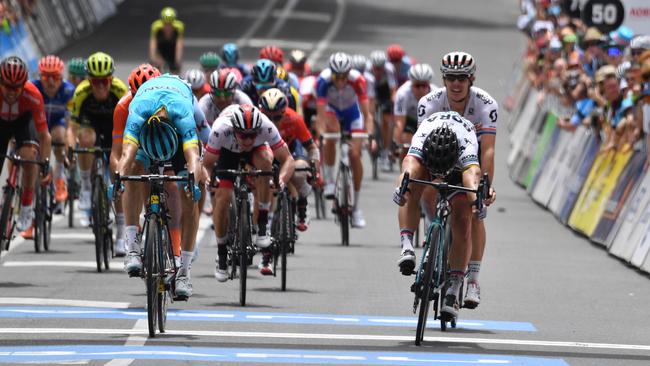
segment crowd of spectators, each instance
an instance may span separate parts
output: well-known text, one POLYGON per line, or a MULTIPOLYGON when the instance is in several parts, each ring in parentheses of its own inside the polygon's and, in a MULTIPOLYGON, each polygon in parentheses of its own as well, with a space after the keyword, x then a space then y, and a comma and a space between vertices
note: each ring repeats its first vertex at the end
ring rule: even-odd
MULTIPOLYGON (((557 1, 546 0, 521 0, 522 15, 519 20, 519 27, 529 36, 524 68, 526 77, 533 87, 540 91, 540 101, 551 98, 561 105, 564 115, 558 115, 558 127, 573 131, 581 124, 593 128, 601 139, 601 151, 628 149, 645 136, 650 145, 650 35, 636 34, 624 25, 606 35, 594 27, 587 27, 581 20, 568 16, 557 1)), ((649 153, 647 161, 650 162, 650 148, 649 153)))
POLYGON ((19 14, 22 14, 26 16, 33 16, 33 7, 36 0, 16 0, 12 1, 8 0, 0 0, 0 32, 4 32, 7 36, 12 32, 12 28, 15 26, 19 19, 19 14))

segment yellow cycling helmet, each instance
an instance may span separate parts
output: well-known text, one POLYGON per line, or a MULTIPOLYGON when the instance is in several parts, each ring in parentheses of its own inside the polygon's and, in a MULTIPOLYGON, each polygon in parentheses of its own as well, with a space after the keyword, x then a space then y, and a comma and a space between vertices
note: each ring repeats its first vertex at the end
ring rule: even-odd
POLYGON ((177 14, 175 9, 171 7, 164 7, 161 12, 160 18, 163 22, 167 23, 171 23, 176 20, 177 14))
POLYGON ((112 76, 114 69, 114 65, 113 60, 111 56, 105 53, 101 52, 97 52, 88 57, 85 68, 88 76, 93 77, 103 77, 112 76))

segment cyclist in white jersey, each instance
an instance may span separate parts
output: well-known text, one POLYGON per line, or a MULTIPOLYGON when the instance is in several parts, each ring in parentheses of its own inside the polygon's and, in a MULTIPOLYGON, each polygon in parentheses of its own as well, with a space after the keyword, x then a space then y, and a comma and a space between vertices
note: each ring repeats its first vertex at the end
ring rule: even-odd
POLYGON ((238 84, 237 77, 235 73, 229 69, 219 69, 211 73, 209 80, 210 92, 199 99, 199 106, 205 115, 210 127, 223 110, 230 105, 252 104, 250 98, 242 91, 237 88, 238 84))
POLYGON ((395 125, 393 136, 393 141, 402 144, 409 143, 417 129, 418 123, 417 107, 420 99, 437 87, 431 83, 434 73, 431 67, 427 64, 417 64, 409 69, 409 80, 405 83, 397 90, 394 107, 395 125))
MULTIPOLYGON (((478 187, 481 174, 478 159, 478 144, 473 125, 470 121, 463 118, 455 111, 434 113, 422 122, 413 137, 409 151, 402 163, 403 172, 398 181, 400 183, 404 173, 408 172, 411 178, 426 180, 444 179, 448 183, 474 189, 478 187)), ((460 287, 463 282, 471 248, 471 228, 473 204, 476 200, 476 193, 456 193, 450 197, 452 242, 449 258, 450 275, 448 288, 445 294, 441 311, 454 317, 458 317, 460 287)), ((420 207, 419 203, 424 191, 436 191, 430 187, 423 188, 416 184, 409 186, 409 190, 403 197, 399 193, 399 186, 395 191, 393 199, 400 207, 398 216, 402 249, 398 264, 403 275, 411 275, 415 267, 415 254, 412 243, 412 236, 420 218, 420 207)))
MULTIPOLYGON (((252 105, 230 105, 220 115, 213 124, 203 160, 203 165, 211 175, 213 169, 238 169, 241 158, 259 170, 271 170, 274 158, 280 162, 279 178, 281 187, 275 187, 281 189, 288 184, 294 172, 294 160, 286 144, 273 122, 252 105)), ((226 174, 218 174, 219 184, 215 194, 213 221, 217 238, 218 255, 215 276, 219 282, 224 282, 228 279, 227 268, 227 241, 228 215, 223 213, 228 211, 233 189, 233 176, 226 174)), ((271 195, 268 177, 260 177, 255 179, 256 192, 255 199, 257 223, 256 227, 257 237, 255 245, 262 250, 263 257, 259 267, 262 275, 274 275, 270 264, 271 254, 270 249, 271 239, 267 232, 268 214, 271 204, 271 195)))
POLYGON ((396 91, 398 86, 394 66, 388 61, 385 51, 378 50, 371 52, 367 70, 373 77, 371 85, 367 85, 369 90, 371 86, 374 92, 373 104, 371 106, 371 111, 381 113, 382 118, 380 127, 383 145, 382 151, 380 152, 379 161, 382 171, 390 171, 390 149, 392 136, 391 131, 392 115, 396 91))
MULTIPOLYGON (((420 121, 433 113, 441 111, 454 111, 459 113, 474 124, 479 143, 479 161, 484 172, 488 173, 492 182, 494 177, 494 155, 498 110, 498 104, 490 95, 481 89, 473 86, 476 63, 470 54, 463 52, 452 52, 445 55, 442 60, 440 69, 443 77, 444 87, 433 91, 421 99, 418 108, 418 117, 420 121)), ((472 220, 472 248, 468 271, 468 285, 464 307, 475 308, 480 303, 480 289, 478 281, 479 273, 486 242, 485 226, 483 220, 472 220)), ((496 197, 492 188, 491 190, 490 204, 496 197)), ((484 218, 486 214, 485 208, 480 217, 484 218)))

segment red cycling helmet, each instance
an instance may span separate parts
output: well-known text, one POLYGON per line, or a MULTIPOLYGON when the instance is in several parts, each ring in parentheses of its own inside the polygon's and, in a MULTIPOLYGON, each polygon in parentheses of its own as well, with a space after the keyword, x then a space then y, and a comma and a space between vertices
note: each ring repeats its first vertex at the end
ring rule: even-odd
POLYGON ((266 46, 260 50, 259 57, 261 59, 268 59, 272 61, 276 64, 279 65, 283 64, 284 58, 284 54, 282 50, 276 46, 266 46))
POLYGON ((229 69, 220 69, 214 71, 210 76, 209 83, 212 91, 219 90, 232 90, 236 88, 238 84, 237 78, 235 73, 229 69))
POLYGON ((49 55, 40 59, 38 64, 39 74, 54 74, 59 75, 63 74, 65 66, 64 62, 58 57, 54 55, 49 55))
POLYGON ((405 54, 405 52, 401 45, 397 44, 391 44, 387 49, 387 54, 389 61, 394 63, 397 62, 401 61, 405 54))
POLYGON ((159 69, 155 67, 148 63, 145 63, 140 65, 133 69, 128 78, 128 83, 131 91, 134 95, 140 86, 149 79, 157 77, 161 75, 159 69))
POLYGON ((16 56, 9 56, 3 60, 0 64, 0 82, 6 85, 14 87, 19 87, 24 85, 28 78, 27 67, 23 60, 16 56))

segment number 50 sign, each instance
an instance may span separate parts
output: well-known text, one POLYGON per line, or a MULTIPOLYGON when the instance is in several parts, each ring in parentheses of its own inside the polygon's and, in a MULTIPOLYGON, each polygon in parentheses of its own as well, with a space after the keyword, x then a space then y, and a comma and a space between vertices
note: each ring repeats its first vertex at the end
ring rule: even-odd
POLYGON ((625 17, 625 10, 623 4, 620 0, 589 0, 584 5, 581 12, 581 16, 586 25, 590 27, 595 27, 604 33, 610 32, 617 29, 621 25, 623 24, 625 17))

